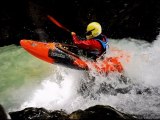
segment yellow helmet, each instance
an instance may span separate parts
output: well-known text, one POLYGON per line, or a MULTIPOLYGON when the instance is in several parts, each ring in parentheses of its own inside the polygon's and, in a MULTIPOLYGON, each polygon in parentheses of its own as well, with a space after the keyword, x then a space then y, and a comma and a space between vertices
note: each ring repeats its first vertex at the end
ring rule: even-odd
POLYGON ((86 34, 86 38, 89 39, 96 37, 102 33, 102 29, 100 24, 97 22, 90 22, 92 23, 88 24, 87 28, 86 32, 87 30, 86 34))

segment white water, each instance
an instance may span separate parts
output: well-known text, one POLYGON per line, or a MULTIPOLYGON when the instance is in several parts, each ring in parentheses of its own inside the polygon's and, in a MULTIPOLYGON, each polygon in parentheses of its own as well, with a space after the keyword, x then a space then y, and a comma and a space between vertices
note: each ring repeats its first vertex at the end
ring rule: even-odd
MULTIPOLYGON (((25 52, 22 48, 14 48, 15 50, 11 52, 8 48, 7 53, 1 52, 0 56, 4 56, 10 55, 9 57, 4 59, 1 57, 0 62, 3 63, 3 67, 0 68, 2 76, 0 80, 5 87, 6 84, 6 89, 2 89, 2 92, 0 92, 0 97, 4 97, 0 99, 1 104, 7 109, 7 111, 21 110, 27 107, 44 107, 51 110, 58 110, 63 109, 69 113, 70 113, 78 109, 85 109, 96 104, 109 105, 117 109, 127 113, 139 115, 145 115, 146 118, 150 118, 158 116, 160 112, 160 81, 159 77, 160 73, 160 47, 160 39, 159 37, 151 44, 143 41, 139 41, 132 39, 126 39, 116 40, 110 39, 110 46, 129 52, 131 56, 130 62, 126 64, 126 63, 122 61, 123 65, 125 69, 125 76, 131 79, 130 83, 125 84, 118 81, 119 75, 115 73, 108 76, 97 75, 92 72, 91 71, 90 75, 95 77, 95 81, 90 83, 90 79, 87 78, 87 74, 82 71, 74 70, 51 64, 41 61, 25 52), (108 93, 101 92, 97 91, 101 88, 102 83, 111 84, 113 87, 113 89, 109 89, 108 93), (127 93, 123 93, 113 90, 121 88, 125 88, 127 87, 131 89, 127 93), (81 88, 81 84, 86 84, 89 90, 78 92, 81 88), (4 60, 9 58, 8 62, 4 60), (13 85, 8 84, 11 81, 13 85), (8 63, 4 65, 4 61, 8 63), (16 58, 21 54, 21 57, 16 58), (13 58, 18 60, 12 60, 13 58), (15 56, 14 58, 13 53, 15 56), (11 78, 16 77, 13 79, 11 78)), ((3 50, 9 47, 5 47, 0 49, 3 50)))

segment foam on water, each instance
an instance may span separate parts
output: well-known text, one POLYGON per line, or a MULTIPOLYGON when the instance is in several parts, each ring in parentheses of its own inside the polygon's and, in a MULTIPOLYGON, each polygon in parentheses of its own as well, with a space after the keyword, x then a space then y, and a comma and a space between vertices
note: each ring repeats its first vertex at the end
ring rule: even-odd
POLYGON ((79 109, 86 109, 86 108, 97 104, 110 105, 122 111, 133 114, 144 115, 150 117, 146 115, 150 114, 151 117, 156 115, 160 112, 158 99, 160 99, 159 95, 160 91, 159 87, 160 85, 159 76, 160 72, 159 67, 160 69, 160 56, 159 52, 160 38, 157 36, 157 40, 151 44, 144 41, 140 41, 133 39, 127 38, 129 39, 122 39, 118 41, 110 38, 110 46, 115 47, 121 50, 127 51, 130 55, 130 62, 126 63, 122 61, 125 71, 124 73, 126 77, 130 79, 130 82, 126 84, 119 81, 120 74, 115 73, 108 76, 103 76, 90 72, 90 76, 94 76, 94 83, 89 81, 91 80, 85 76, 86 73, 61 67, 57 67, 57 71, 54 71, 51 76, 44 80, 41 85, 40 88, 35 91, 33 95, 33 98, 23 104, 22 103, 22 108, 32 106, 42 107, 41 106, 54 110, 59 109, 63 109, 69 112, 79 109), (118 92, 118 89, 129 88, 128 92, 124 93, 118 92), (109 87, 105 85, 108 84, 112 85, 107 89, 110 91, 102 90, 102 87, 109 87), (84 83, 86 88, 87 85, 87 90, 81 88, 84 83), (116 89, 117 91, 112 90, 116 89))
MULTIPOLYGON (((130 61, 127 63, 122 60, 122 63, 124 67, 124 75, 128 81, 127 83, 119 80, 122 77, 117 73, 112 73, 107 76, 96 74, 92 71, 88 74, 87 72, 75 70, 55 65, 50 65, 49 71, 49 75, 47 77, 35 75, 36 77, 33 79, 38 79, 40 80, 39 84, 35 85, 31 93, 26 95, 24 100, 20 103, 20 107, 16 107, 16 109, 11 105, 15 103, 10 102, 11 106, 9 110, 20 110, 26 107, 44 107, 48 109, 55 110, 65 109, 69 113, 75 110, 80 109, 85 109, 88 107, 98 104, 106 105, 110 105, 123 112, 139 115, 143 115, 147 117, 153 117, 158 116, 160 112, 159 102, 160 96, 160 82, 159 78, 160 70, 159 71, 160 65, 160 47, 160 37, 158 36, 156 40, 152 43, 148 43, 142 40, 137 40, 129 38, 119 40, 109 39, 110 46, 126 51, 130 54, 130 61)), ((32 69, 40 61, 36 61, 38 62, 31 65, 32 69)), ((15 95, 12 99, 19 99, 15 95)), ((28 81, 32 81, 33 78, 29 78, 28 81)), ((18 60, 23 62, 23 58, 18 60)), ((41 70, 46 72, 46 68, 41 70)), ((25 88, 26 84, 25 82, 23 86, 25 88)), ((42 64, 42 66, 46 66, 46 64, 42 64)), ((27 75, 30 76, 31 72, 27 75)), ((29 59, 34 59, 33 57, 29 59)))

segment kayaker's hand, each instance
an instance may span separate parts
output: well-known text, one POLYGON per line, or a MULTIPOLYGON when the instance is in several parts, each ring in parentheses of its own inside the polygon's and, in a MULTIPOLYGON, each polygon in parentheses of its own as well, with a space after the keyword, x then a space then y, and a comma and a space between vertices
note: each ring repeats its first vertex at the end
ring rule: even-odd
POLYGON ((76 35, 76 33, 75 32, 71 32, 71 35, 76 35))

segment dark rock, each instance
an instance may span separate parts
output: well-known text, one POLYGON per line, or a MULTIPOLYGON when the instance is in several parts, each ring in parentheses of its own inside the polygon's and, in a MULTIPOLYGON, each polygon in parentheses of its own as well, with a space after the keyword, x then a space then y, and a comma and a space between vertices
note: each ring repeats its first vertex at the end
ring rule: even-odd
POLYGON ((10 112, 9 115, 10 115, 12 120, 66 120, 67 114, 63 111, 49 111, 43 108, 37 108, 29 107, 31 108, 26 108, 23 110, 14 112, 10 112))
POLYGON ((53 111, 49 111, 43 108, 27 108, 23 110, 19 111, 11 112, 8 114, 10 115, 12 120, 101 120, 110 119, 114 120, 121 119, 119 120, 130 119, 136 119, 136 118, 130 115, 122 113, 111 107, 109 106, 98 105, 90 107, 89 108, 83 111, 84 110, 79 110, 75 111, 68 115, 67 113, 61 110, 59 111, 60 110, 53 111))
POLYGON ((68 116, 67 113, 62 110, 58 111, 60 110, 56 110, 56 111, 51 112, 52 118, 52 120, 68 120, 68 116))
POLYGON ((11 116, 12 120, 66 120, 67 116, 67 114, 63 111, 62 110, 60 111, 56 110, 58 111, 49 111, 43 108, 35 108, 31 107, 29 108, 25 108, 25 109, 21 111, 11 112, 8 114, 11 116))
POLYGON ((27 108, 21 111, 11 112, 8 114, 10 115, 12 120, 35 120, 40 119, 51 120, 52 116, 51 117, 50 112, 43 108, 35 108, 29 107, 31 108, 27 108))
POLYGON ((120 112, 113 108, 109 106, 97 105, 96 106, 90 107, 87 109, 83 111, 79 110, 74 112, 71 114, 70 113, 70 118, 74 119, 75 120, 109 120, 107 119, 112 120, 117 120, 132 119, 136 119, 136 118, 130 115, 125 114, 120 112))
POLYGON ((74 120, 80 120, 85 113, 83 110, 78 110, 73 112, 69 115, 69 119, 74 120))
POLYGON ((0 120, 7 120, 7 115, 2 105, 0 105, 0 120))

